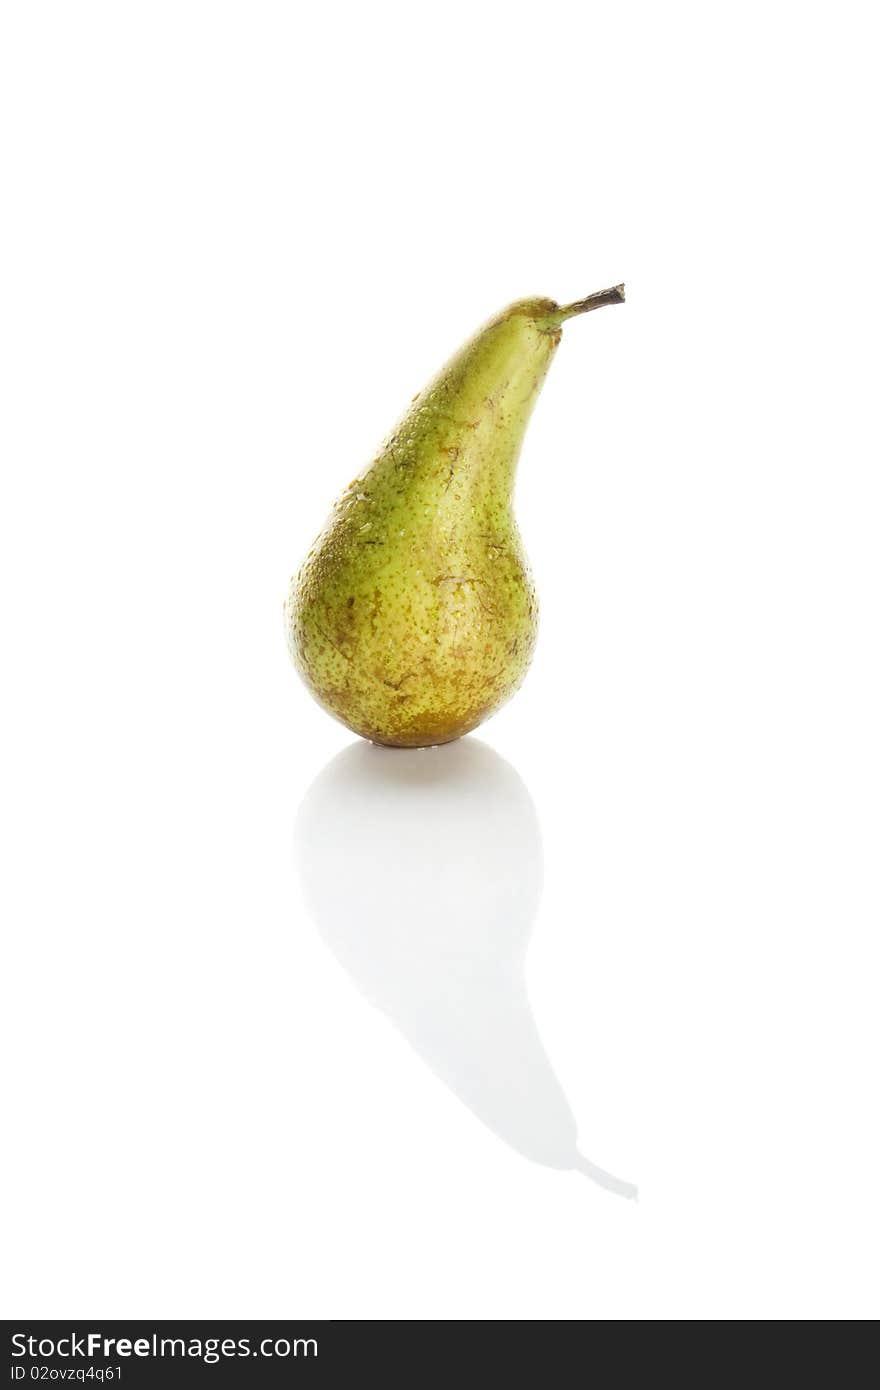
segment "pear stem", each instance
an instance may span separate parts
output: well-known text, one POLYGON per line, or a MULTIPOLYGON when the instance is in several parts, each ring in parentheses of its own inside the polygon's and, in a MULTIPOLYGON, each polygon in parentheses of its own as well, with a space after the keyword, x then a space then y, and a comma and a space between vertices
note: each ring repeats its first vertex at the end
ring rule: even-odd
POLYGON ((623 283, 619 285, 594 293, 548 314, 544 320, 548 326, 557 327, 570 318, 610 304, 621 303, 625 301, 625 287, 623 283))

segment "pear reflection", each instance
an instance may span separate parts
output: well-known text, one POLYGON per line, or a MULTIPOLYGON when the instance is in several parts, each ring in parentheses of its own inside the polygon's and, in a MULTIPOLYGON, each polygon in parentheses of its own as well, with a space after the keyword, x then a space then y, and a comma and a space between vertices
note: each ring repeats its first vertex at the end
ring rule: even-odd
POLYGON ((497 1135, 530 1160, 558 1169, 577 1169, 613 1192, 634 1197, 636 1189, 596 1166, 578 1152, 576 1122, 540 1040, 527 995, 524 971, 526 951, 542 888, 541 838, 533 801, 517 772, 487 745, 471 737, 440 748, 408 751, 384 749, 359 741, 334 758, 311 786, 297 819, 297 858, 306 898, 323 940, 367 998, 390 1018, 432 1070, 497 1135))

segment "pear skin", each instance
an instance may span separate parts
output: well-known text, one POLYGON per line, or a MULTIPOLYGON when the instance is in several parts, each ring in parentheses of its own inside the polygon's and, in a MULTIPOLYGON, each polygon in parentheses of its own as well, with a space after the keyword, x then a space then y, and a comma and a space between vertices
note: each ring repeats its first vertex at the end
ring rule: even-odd
POLYGON ((478 331, 419 394, 371 464, 344 490, 291 586, 285 608, 289 648, 295 665, 318 702, 356 733, 378 744, 418 748, 452 741, 478 726, 516 692, 530 663, 537 635, 537 598, 511 505, 515 473, 524 432, 560 338, 564 320, 623 298, 623 285, 562 308, 550 299, 527 299, 511 305, 478 331))

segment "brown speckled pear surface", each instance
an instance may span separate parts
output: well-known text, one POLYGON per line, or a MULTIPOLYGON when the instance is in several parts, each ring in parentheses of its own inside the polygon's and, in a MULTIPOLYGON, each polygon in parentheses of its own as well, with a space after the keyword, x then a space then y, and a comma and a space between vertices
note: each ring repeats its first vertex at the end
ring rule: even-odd
POLYGON ((624 298, 622 285, 562 308, 547 298, 518 301, 491 320, 451 360, 415 400, 374 461, 345 489, 292 584, 285 608, 290 654, 319 703, 357 733, 380 744, 414 747, 444 743, 467 733, 493 713, 519 686, 531 660, 537 633, 537 599, 511 505, 514 477, 524 431, 568 317, 624 298))

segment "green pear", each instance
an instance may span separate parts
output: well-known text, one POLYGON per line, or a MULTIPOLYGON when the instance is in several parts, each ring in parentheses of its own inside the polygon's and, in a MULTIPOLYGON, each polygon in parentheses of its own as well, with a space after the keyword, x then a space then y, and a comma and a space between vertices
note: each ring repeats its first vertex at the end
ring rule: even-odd
POLYGON ((329 712, 366 739, 392 746, 419 747, 446 743, 474 729, 515 692, 529 667, 537 635, 537 599, 512 508, 515 471, 525 429, 567 319, 625 298, 622 284, 563 307, 548 299, 522 299, 501 312, 471 338, 416 398, 373 462, 343 492, 291 587, 285 609, 290 654, 312 693, 329 712))

